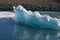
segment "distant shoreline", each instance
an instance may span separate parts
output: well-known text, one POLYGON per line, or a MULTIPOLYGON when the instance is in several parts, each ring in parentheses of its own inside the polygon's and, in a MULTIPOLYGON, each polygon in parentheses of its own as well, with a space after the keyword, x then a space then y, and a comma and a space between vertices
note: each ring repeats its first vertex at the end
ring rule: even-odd
MULTIPOLYGON (((27 9, 27 10, 36 11, 60 11, 60 4, 53 4, 55 5, 51 4, 50 5, 44 4, 28 4, 24 3, 26 4, 23 3, 21 4, 19 5, 21 5, 27 9)), ((13 4, 5 3, 7 4, 1 3, 0 4, 0 11, 13 11, 13 6, 16 6, 20 4, 13 4)))

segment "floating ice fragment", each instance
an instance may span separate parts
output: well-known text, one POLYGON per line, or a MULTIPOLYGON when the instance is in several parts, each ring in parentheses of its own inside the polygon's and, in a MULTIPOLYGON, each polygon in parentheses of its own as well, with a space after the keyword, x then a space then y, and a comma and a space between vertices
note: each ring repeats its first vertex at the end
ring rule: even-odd
POLYGON ((60 30, 60 23, 59 19, 50 17, 49 15, 42 15, 37 11, 33 12, 31 11, 27 11, 23 6, 19 5, 20 6, 14 7, 14 10, 13 10, 15 13, 15 19, 17 22, 21 22, 26 24, 29 25, 30 25, 37 28, 44 28, 49 29, 47 28, 51 29, 60 30))

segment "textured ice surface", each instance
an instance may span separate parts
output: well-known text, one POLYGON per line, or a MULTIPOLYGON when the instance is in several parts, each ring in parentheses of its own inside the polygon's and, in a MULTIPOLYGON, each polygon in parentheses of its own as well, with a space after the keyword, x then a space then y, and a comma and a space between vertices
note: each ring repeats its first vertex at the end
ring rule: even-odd
POLYGON ((59 30, 60 28, 60 23, 59 19, 50 17, 49 15, 42 15, 37 11, 33 12, 29 10, 28 12, 24 7, 23 7, 20 5, 16 7, 13 7, 14 10, 13 10, 15 13, 15 19, 17 22, 21 22, 26 24, 29 25, 34 26, 32 27, 40 28, 38 27, 42 28, 46 28, 49 29, 47 28, 51 29, 55 29, 59 30))

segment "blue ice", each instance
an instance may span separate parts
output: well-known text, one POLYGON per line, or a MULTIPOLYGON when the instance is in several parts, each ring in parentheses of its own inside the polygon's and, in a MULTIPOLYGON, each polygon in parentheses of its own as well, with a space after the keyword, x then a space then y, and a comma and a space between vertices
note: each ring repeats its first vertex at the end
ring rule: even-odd
POLYGON ((15 21, 27 24, 27 25, 31 25, 32 27, 39 28, 51 29, 60 30, 60 23, 59 19, 50 17, 49 15, 42 15, 37 11, 33 12, 29 10, 28 12, 23 6, 19 5, 17 7, 13 7, 13 11, 15 12, 15 21))

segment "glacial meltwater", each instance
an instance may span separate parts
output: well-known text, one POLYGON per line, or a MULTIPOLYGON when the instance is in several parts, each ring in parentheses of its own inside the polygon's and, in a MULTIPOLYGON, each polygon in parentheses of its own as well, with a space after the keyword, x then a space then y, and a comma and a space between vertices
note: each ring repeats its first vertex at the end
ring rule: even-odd
POLYGON ((14 20, 1 19, 3 20, 0 20, 0 40, 60 40, 60 31, 47 29, 34 28, 34 27, 27 26, 23 24, 16 24, 12 21, 14 20))

